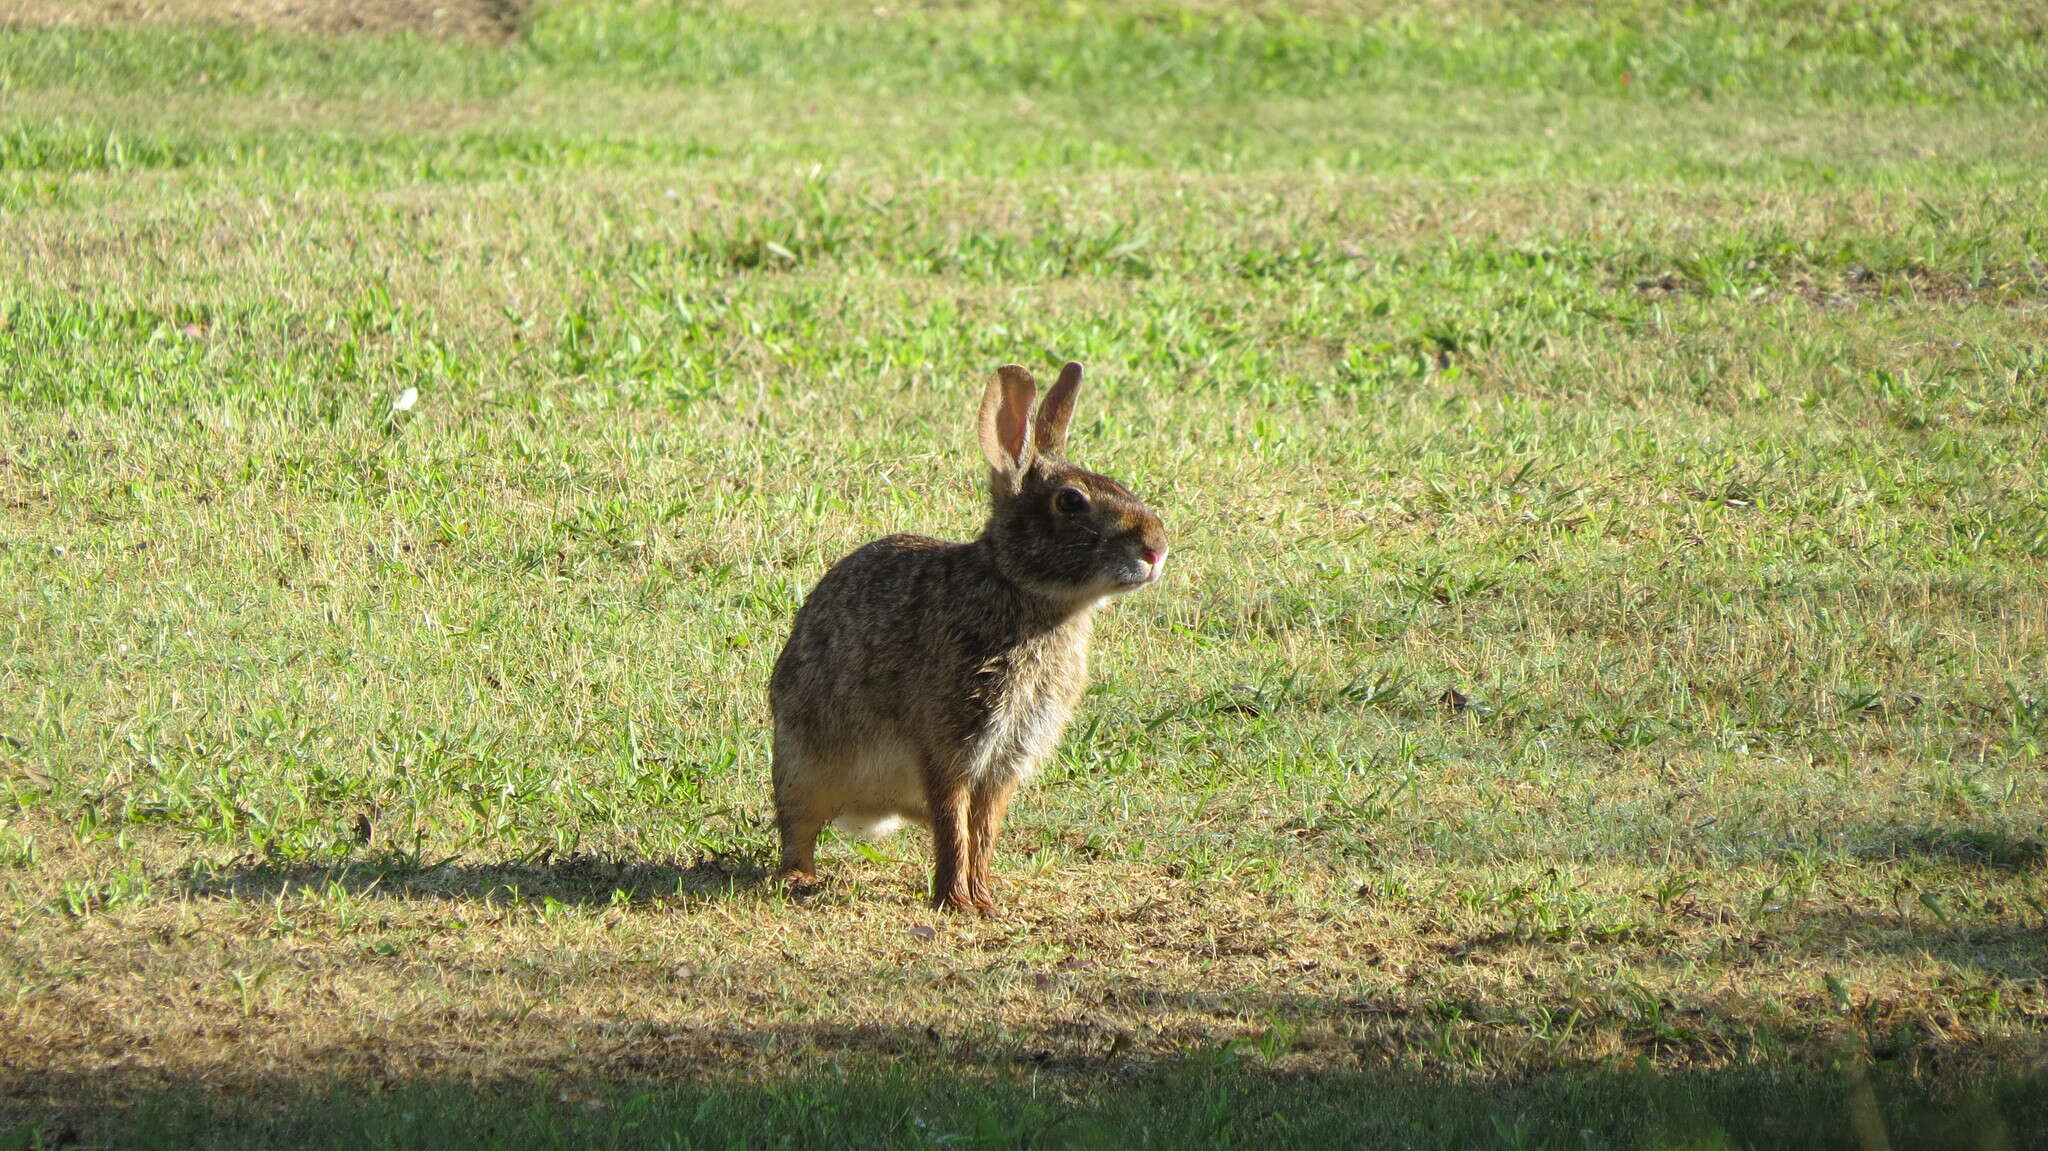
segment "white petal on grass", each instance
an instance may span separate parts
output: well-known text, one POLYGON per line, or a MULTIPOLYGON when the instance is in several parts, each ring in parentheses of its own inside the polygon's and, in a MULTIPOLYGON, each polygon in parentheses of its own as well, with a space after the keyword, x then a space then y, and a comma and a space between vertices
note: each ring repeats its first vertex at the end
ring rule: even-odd
POLYGON ((408 411, 414 407, 418 399, 418 390, 414 387, 407 387, 394 399, 391 406, 393 411, 408 411))

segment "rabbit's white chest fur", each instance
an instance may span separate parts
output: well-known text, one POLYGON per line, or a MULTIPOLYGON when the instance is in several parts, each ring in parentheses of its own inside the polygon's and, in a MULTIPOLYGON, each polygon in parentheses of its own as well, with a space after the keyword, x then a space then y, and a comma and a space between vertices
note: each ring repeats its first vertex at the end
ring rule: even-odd
POLYGON ((979 741, 970 760, 969 778, 978 782, 1000 775, 1021 779, 1028 778, 1054 749, 1071 715, 1072 707, 1065 701, 1013 691, 996 710, 989 728, 979 741))
POLYGON ((1059 634, 1008 652, 1005 684, 993 707, 988 723, 970 757, 967 775, 977 783, 1003 774, 1021 780, 1030 776, 1054 749, 1072 713, 1087 673, 1086 639, 1089 621, 1084 613, 1072 626, 1080 632, 1076 640, 1059 634))

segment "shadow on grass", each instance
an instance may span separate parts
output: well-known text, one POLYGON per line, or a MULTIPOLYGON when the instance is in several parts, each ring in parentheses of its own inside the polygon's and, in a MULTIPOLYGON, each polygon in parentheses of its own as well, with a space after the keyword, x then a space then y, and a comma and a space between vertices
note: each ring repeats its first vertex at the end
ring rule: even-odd
POLYGON ((1937 860, 1989 870, 2018 873, 2041 870, 2048 861, 2048 845, 2037 839, 2023 838, 1981 829, 1954 827, 1886 829, 1858 853, 1862 858, 1883 860, 1922 859, 1937 860))
POLYGON ((1979 971, 2026 982, 2048 977, 2048 926, 1970 926, 1887 914, 1838 910, 1805 917, 1800 923, 1811 938, 1829 940, 1829 951, 1926 956, 1961 971, 1979 971))
POLYGON ((2048 1134, 2048 1079, 2032 1074, 1936 1090, 1905 1076, 1864 1069, 1794 1072, 1764 1069, 1668 1074, 1603 1069, 1556 1074, 1510 1085, 1475 1085, 1404 1072, 1285 1073, 1233 1055, 1132 1067, 1104 1061, 1082 1073, 965 1064, 933 1054, 897 1056, 839 1051, 806 1062, 800 1073, 745 1082, 548 1078, 482 1083, 412 1081, 376 1088, 340 1086, 323 1079, 165 1082, 128 1088, 109 1080, 41 1084, 55 1104, 36 1115, 15 1106, 0 1129, 0 1147, 86 1145, 210 1148, 408 1146, 443 1148, 696 1147, 1133 1147, 1684 1148, 2018 1148, 2042 1145, 2048 1134))
POLYGON ((259 862, 192 877, 185 886, 194 895, 264 900, 308 889, 319 894, 337 885, 353 895, 402 899, 492 899, 503 902, 582 904, 641 903, 678 895, 706 898, 726 897, 765 885, 770 872, 749 860, 710 856, 688 865, 659 862, 616 862, 585 854, 551 861, 457 862, 424 862, 400 852, 373 858, 314 864, 275 864, 259 862))

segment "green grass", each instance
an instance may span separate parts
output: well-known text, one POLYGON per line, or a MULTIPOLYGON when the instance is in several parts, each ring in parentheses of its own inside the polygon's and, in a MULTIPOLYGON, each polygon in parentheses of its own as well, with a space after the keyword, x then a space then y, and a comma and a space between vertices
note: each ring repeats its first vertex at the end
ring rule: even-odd
MULTIPOLYGON (((173 1147, 233 1144, 309 1147, 420 1146, 459 1148, 528 1145, 659 1147, 969 1146, 1178 1147, 1266 1142, 1301 1145, 1447 1148, 1541 1146, 1711 1148, 1738 1146, 1856 1147, 1857 1118, 1905 1147, 2024 1145, 2048 1116, 2024 1084, 2014 1083, 1938 1100, 1840 1073, 1794 1084, 1753 1073, 1572 1075, 1492 1093, 1427 1080, 1367 1078, 1349 1074, 1307 1079, 1244 1074, 1238 1064, 1257 1065, 1257 1054, 1210 1053, 1167 1072, 1118 1075, 1111 1089, 1074 1091, 1044 1082, 1054 1075, 961 1078, 932 1072, 831 1073, 734 1088, 561 1086, 468 1089, 401 1087, 382 1095, 295 1089, 282 1107, 201 1108, 182 1095, 141 1100, 136 1144, 173 1147)), ((952 1054, 923 1035, 883 1038, 885 1044, 952 1054)))
POLYGON ((2037 1146, 2048 997, 2048 471, 2040 463, 2048 406, 2048 26, 2023 6, 1472 4, 1402 9, 721 6, 543 3, 505 44, 184 25, 0 28, 0 1142, 290 1146, 364 1129, 388 1145, 1103 1145, 1726 1146, 2037 1146), (1020 800, 998 861, 1006 919, 958 924, 922 909, 923 838, 825 850, 834 885, 801 902, 770 891, 765 677, 797 603, 832 559, 889 530, 966 536, 981 517, 971 415, 992 365, 1090 363, 1073 453, 1151 498, 1175 540, 1169 579, 1101 620, 1094 686, 1056 759, 1020 800))

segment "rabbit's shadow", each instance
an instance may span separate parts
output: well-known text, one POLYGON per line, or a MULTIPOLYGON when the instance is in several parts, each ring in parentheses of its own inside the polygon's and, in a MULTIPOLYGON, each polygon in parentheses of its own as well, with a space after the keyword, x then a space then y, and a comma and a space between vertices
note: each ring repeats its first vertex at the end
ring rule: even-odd
POLYGON ((386 855, 329 862, 282 864, 259 861, 192 875, 184 886, 194 895, 239 899, 274 899, 303 892, 322 897, 338 888, 352 896, 414 900, 490 900, 509 903, 584 905, 641 904, 669 897, 721 898, 766 886, 771 872, 757 861, 743 857, 708 856, 687 864, 649 861, 617 862, 586 854, 551 860, 466 861, 424 862, 399 852, 386 855))

